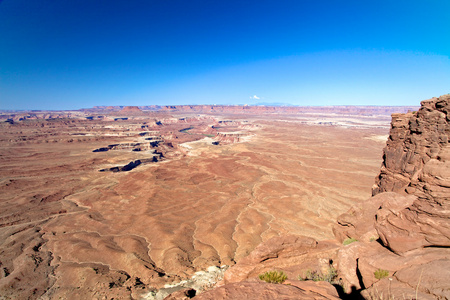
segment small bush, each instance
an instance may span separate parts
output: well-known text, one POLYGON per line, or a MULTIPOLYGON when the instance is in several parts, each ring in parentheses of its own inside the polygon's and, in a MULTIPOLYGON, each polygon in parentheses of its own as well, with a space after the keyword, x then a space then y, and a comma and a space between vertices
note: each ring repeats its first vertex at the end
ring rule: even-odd
POLYGON ((374 272, 374 274, 375 278, 380 280, 381 279, 385 278, 389 276, 389 271, 383 269, 379 269, 374 272))
POLYGON ((287 281, 287 276, 285 275, 283 271, 269 271, 259 275, 259 279, 269 283, 283 283, 286 279, 287 281))
POLYGON ((348 245, 359 240, 355 239, 356 238, 348 238, 343 241, 343 245, 348 245))
POLYGON ((337 277, 337 270, 332 266, 330 266, 328 270, 328 273, 323 276, 324 281, 326 281, 330 283, 333 283, 337 277))
POLYGON ((335 283, 336 281, 337 276, 337 272, 335 268, 334 267, 330 265, 327 273, 326 274, 322 274, 322 272, 318 271, 307 270, 303 277, 300 275, 298 279, 302 281, 310 280, 315 281, 326 281, 330 283, 335 283))

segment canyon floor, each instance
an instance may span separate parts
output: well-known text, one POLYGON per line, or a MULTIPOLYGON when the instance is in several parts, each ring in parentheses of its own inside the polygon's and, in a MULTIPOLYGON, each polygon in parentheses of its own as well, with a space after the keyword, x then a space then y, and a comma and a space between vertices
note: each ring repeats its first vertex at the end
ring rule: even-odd
POLYGON ((303 114, 274 113, 268 114, 214 114, 186 112, 138 112, 123 110, 112 117, 105 113, 90 114, 78 112, 66 117, 2 122, 0 127, 0 298, 69 298, 73 299, 138 298, 167 284, 189 278, 196 272, 212 266, 233 265, 248 254, 259 244, 273 237, 289 234, 308 236, 321 240, 333 238, 332 227, 338 216, 350 209, 355 203, 368 199, 382 160, 382 152, 389 130, 390 114, 361 114, 322 112, 303 114))

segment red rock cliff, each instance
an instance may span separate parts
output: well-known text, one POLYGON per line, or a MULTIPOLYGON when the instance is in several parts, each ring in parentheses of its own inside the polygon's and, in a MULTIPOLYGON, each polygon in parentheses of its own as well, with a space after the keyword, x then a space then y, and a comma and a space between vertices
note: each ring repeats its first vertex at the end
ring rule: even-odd
POLYGON ((380 213, 377 228, 383 240, 395 253, 421 247, 435 246, 450 247, 450 146, 449 142, 450 132, 450 95, 445 95, 438 98, 422 101, 420 110, 414 113, 393 115, 392 126, 389 139, 384 150, 384 159, 381 170, 373 190, 373 194, 389 191, 417 196, 418 199, 395 214, 386 212, 380 213))
POLYGON ((445 95, 438 98, 422 101, 418 112, 403 114, 393 114, 390 135, 384 150, 384 160, 373 191, 374 195, 387 191, 415 194, 423 198, 435 198, 439 199, 443 197, 442 192, 447 192, 446 188, 450 186, 450 182, 442 178, 441 174, 434 174, 447 159, 449 154, 449 144, 450 126, 448 122, 450 118, 450 95, 445 95))

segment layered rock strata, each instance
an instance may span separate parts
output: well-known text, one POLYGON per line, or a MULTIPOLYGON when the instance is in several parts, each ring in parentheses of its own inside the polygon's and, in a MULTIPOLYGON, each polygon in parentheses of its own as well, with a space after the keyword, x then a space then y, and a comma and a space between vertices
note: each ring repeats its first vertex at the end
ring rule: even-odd
POLYGON ((450 95, 445 95, 438 98, 422 101, 420 110, 414 113, 393 116, 393 120, 390 137, 384 150, 384 162, 372 193, 376 194, 386 191, 391 191, 416 196, 416 199, 388 205, 377 213, 378 218, 376 227, 383 241, 393 252, 400 253, 418 248, 429 247, 450 247, 450 147, 449 141, 450 133, 450 95))

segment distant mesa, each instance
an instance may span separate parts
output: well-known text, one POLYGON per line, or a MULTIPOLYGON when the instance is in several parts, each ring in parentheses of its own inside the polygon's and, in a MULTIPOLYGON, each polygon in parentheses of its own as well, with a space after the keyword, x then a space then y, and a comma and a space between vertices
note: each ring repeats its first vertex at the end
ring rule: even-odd
POLYGON ((380 114, 382 115, 396 113, 405 113, 409 111, 415 111, 420 108, 417 106, 355 106, 351 105, 329 106, 298 106, 285 103, 266 103, 263 102, 252 105, 171 105, 161 106, 157 105, 137 106, 95 106, 90 109, 83 109, 80 111, 93 112, 99 112, 113 114, 144 115, 150 112, 183 112, 206 113, 226 113, 249 114, 268 113, 272 114, 283 113, 293 114, 304 113, 343 113, 363 115, 375 115, 380 114))
POLYGON ((136 106, 125 106, 121 111, 121 112, 125 112, 129 113, 129 112, 133 113, 138 112, 138 113, 142 113, 142 110, 140 109, 136 106))
POLYGON ((274 102, 270 103, 266 102, 260 102, 253 105, 256 106, 273 106, 277 107, 282 106, 297 106, 289 103, 284 103, 274 102))
POLYGON ((90 112, 95 113, 106 113, 114 115, 121 114, 135 114, 133 115, 140 114, 138 115, 143 114, 143 111, 137 106, 94 106, 93 108, 87 109, 82 109, 82 111, 90 112))
POLYGON ((102 111, 118 111, 122 109, 124 107, 122 106, 95 106, 91 109, 87 109, 87 110, 102 111))
POLYGON ((346 105, 340 106, 293 106, 281 103, 271 103, 263 104, 261 103, 255 106, 243 105, 179 105, 175 106, 173 105, 163 106, 160 110, 168 112, 189 112, 212 113, 243 113, 247 114, 270 113, 290 113, 294 114, 301 113, 343 113, 363 115, 386 114, 399 113, 404 113, 417 110, 420 107, 414 106, 350 106, 346 105))

